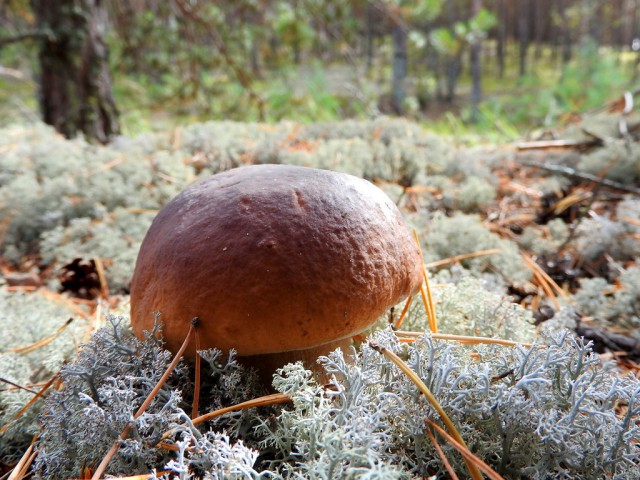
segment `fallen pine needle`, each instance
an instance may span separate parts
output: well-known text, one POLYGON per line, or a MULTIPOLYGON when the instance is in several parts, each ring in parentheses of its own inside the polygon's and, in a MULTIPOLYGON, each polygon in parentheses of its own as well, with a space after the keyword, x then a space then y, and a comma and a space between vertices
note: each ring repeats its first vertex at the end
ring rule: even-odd
POLYGON ((521 254, 526 263, 529 267, 540 285, 545 292, 553 301, 557 308, 560 308, 560 303, 554 291, 565 299, 568 299, 568 295, 544 270, 541 266, 536 263, 530 255, 525 252, 521 251, 521 254))
POLYGON ((592 191, 577 191, 565 197, 559 201, 552 207, 552 211, 557 215, 559 215, 566 210, 572 206, 577 204, 592 197, 592 191))
POLYGON ((433 315, 432 315, 430 306, 427 292, 423 283, 420 287, 420 291, 422 299, 424 304, 430 331, 437 332, 437 324, 433 315))
MULTIPOLYGON (((520 345, 530 348, 533 344, 501 339, 486 337, 468 336, 451 334, 431 333, 431 338, 439 340, 456 341, 465 344, 495 344, 514 347, 520 345)), ((400 331, 393 332, 401 339, 409 339, 414 340, 423 336, 424 332, 400 331)))
MULTIPOLYGON (((111 480, 147 480, 152 474, 153 473, 150 473, 146 474, 142 474, 124 477, 110 477, 111 480)), ((155 472, 155 478, 159 478, 166 474, 172 473, 172 472, 168 470, 164 470, 166 471, 155 472)))
POLYGON ((640 219, 637 219, 629 217, 622 217, 619 219, 637 226, 640 226, 640 219))
POLYGON ((525 257, 526 261, 531 263, 539 272, 541 276, 545 278, 549 284, 557 293, 559 295, 566 299, 570 299, 568 295, 540 266, 525 252, 522 252, 523 256, 525 257))
POLYGON ((89 324, 86 329, 81 343, 87 343, 90 338, 92 333, 98 330, 101 325, 102 321, 102 303, 101 299, 97 299, 95 310, 90 319, 89 324))
POLYGON ((89 315, 86 313, 73 302, 67 298, 56 292, 50 290, 44 289, 38 289, 38 292, 46 298, 52 301, 63 305, 75 313, 79 316, 84 319, 88 319, 89 315))
POLYGON ((418 234, 416 229, 413 229, 414 238, 418 248, 421 260, 421 264, 425 289, 421 285, 420 290, 425 305, 425 309, 431 331, 437 332, 437 322, 434 304, 427 270, 425 266, 423 254, 418 234))
POLYGON ((70 325, 74 318, 70 318, 63 324, 57 328, 55 332, 31 344, 25 346, 13 348, 6 351, 8 352, 17 353, 30 353, 34 351, 47 345, 57 338, 70 325))
POLYGON ((59 373, 56 373, 38 392, 34 392, 30 390, 24 389, 30 392, 35 393, 34 397, 33 397, 15 414, 10 423, 7 424, 0 428, 0 435, 4 433, 10 426, 14 422, 28 410, 53 384, 59 377, 59 373))
POLYGON ((447 440, 454 448, 460 452, 467 464, 471 463, 483 472, 492 480, 506 480, 482 460, 471 452, 469 450, 464 443, 459 442, 459 441, 430 419, 426 418, 425 421, 447 440))
POLYGON ((431 431, 427 429, 426 432, 436 451, 449 475, 452 480, 459 480, 453 468, 442 450, 435 437, 431 431))
POLYGON ((109 296, 109 289, 104 270, 104 265, 100 257, 95 256, 93 259, 97 275, 99 280, 100 290, 100 295, 102 299, 107 299, 109 296))
MULTIPOLYGON (((398 367, 418 388, 437 412, 454 439, 468 450, 464 441, 457 429, 434 395, 416 373, 401 359, 393 352, 370 340, 369 346, 384 355, 398 367)), ((471 476, 475 480, 482 480, 482 474, 476 465, 466 457, 463 457, 471 476)))
POLYGON ((130 213, 141 214, 157 214, 159 210, 155 209, 134 208, 133 207, 129 208, 127 208, 124 210, 130 213))
POLYGON ((292 399, 288 395, 281 393, 268 395, 237 404, 232 406, 223 408, 200 416, 193 419, 192 422, 195 425, 199 424, 211 419, 232 411, 259 407, 292 402, 292 399))
MULTIPOLYGON (((281 393, 277 393, 260 397, 227 407, 222 408, 197 417, 192 419, 192 423, 194 426, 227 413, 234 411, 273 405, 278 404, 291 403, 292 399, 288 395, 281 393)), ((164 433, 161 438, 161 442, 172 436, 176 431, 173 429, 164 433)))
POLYGON ((5 383, 9 385, 14 388, 8 388, 5 390, 0 390, 1 391, 6 391, 14 389, 19 389, 24 390, 35 395, 37 392, 27 387, 18 384, 2 377, 0 377, 0 382, 5 383))
POLYGON ((396 329, 400 328, 404 320, 407 313, 412 300, 412 295, 409 295, 407 298, 399 319, 394 323, 393 328, 396 329))
POLYGON ((468 259, 497 254, 501 252, 501 249, 495 248, 464 254, 458 255, 426 264, 425 265, 426 268, 432 268, 439 267, 450 264, 454 263, 458 263, 464 260, 468 259))
POLYGON ((200 384, 201 366, 201 361, 200 356, 198 353, 200 350, 200 337, 198 332, 196 329, 195 334, 195 346, 196 354, 195 358, 194 387, 194 394, 192 406, 192 418, 197 417, 199 408, 199 402, 201 383, 200 384))
POLYGON ((33 451, 35 443, 37 436, 35 436, 30 445, 14 468, 11 474, 9 475, 8 480, 16 480, 23 479, 26 474, 28 469, 35 458, 37 452, 33 451))

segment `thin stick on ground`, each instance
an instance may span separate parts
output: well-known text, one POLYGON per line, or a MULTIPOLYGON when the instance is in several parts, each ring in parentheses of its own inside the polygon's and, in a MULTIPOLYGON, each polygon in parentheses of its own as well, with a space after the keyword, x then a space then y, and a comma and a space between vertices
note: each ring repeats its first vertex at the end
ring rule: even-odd
MULTIPOLYGON (((486 337, 469 336, 438 333, 432 333, 431 338, 439 340, 454 341, 464 344, 494 344, 512 347, 519 345, 530 348, 534 344, 511 341, 503 339, 486 337)), ((401 331, 395 331, 396 336, 401 340, 407 339, 412 341, 421 337, 425 334, 421 332, 401 331)))
MULTIPOLYGON (((133 420, 137 419, 144 413, 167 380, 170 375, 180 360, 184 352, 191 341, 198 323, 198 319, 196 316, 192 321, 188 332, 182 345, 172 361, 156 385, 134 415, 133 420)), ((132 422, 129 422, 125 427, 117 440, 116 440, 99 465, 90 480, 99 480, 112 458, 116 453, 120 446, 120 442, 125 440, 128 436, 132 427, 132 422)))
POLYGON ((72 301, 71 300, 56 292, 42 288, 37 290, 39 293, 47 299, 56 303, 61 304, 75 313, 79 316, 84 319, 89 319, 89 315, 85 312, 72 301))
POLYGON ((590 181, 595 183, 601 185, 618 190, 640 195, 640 189, 633 186, 624 184, 608 179, 600 177, 600 176, 578 171, 567 166, 547 163, 541 163, 533 161, 527 161, 523 159, 518 159, 518 163, 528 166, 536 167, 573 178, 590 181))
POLYGON ((502 250, 498 248, 491 249, 483 250, 459 255, 432 262, 425 264, 425 268, 434 268, 444 266, 449 264, 458 263, 464 260, 501 253, 502 250))
MULTIPOLYGON (((425 384, 415 372, 401 359, 394 353, 375 342, 369 341, 370 347, 386 356, 391 361, 414 383, 436 411, 451 434, 454 439, 466 448, 466 444, 453 423, 436 398, 425 384)), ((471 477, 475 480, 482 480, 482 474, 476 465, 467 458, 463 456, 471 477)))

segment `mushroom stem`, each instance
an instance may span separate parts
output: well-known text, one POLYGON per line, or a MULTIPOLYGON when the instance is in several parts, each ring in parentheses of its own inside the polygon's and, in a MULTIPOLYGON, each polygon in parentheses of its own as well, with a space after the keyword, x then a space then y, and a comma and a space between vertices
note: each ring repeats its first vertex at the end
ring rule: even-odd
POLYGON ((325 383, 329 381, 327 374, 317 362, 317 359, 321 356, 326 355, 339 347, 345 354, 353 344, 352 337, 342 339, 306 349, 241 357, 237 358, 244 366, 255 368, 258 372, 262 384, 271 388, 274 373, 280 368, 289 363, 301 361, 306 368, 314 372, 316 380, 321 383, 325 383))

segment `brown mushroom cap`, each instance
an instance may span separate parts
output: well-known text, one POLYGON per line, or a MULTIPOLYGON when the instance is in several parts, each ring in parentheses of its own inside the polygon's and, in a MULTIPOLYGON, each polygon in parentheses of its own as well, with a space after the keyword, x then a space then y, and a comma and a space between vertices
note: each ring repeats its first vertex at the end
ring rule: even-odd
POLYGON ((161 312, 162 332, 168 348, 175 352, 183 342, 193 317, 199 317, 201 348, 234 349, 242 356, 306 349, 354 335, 366 329, 387 309, 418 289, 422 281, 420 255, 398 209, 382 191, 368 181, 346 174, 296 166, 274 165, 256 165, 238 168, 212 176, 189 187, 167 204, 155 218, 141 246, 131 286, 131 322, 137 336, 154 326, 154 312, 161 312))

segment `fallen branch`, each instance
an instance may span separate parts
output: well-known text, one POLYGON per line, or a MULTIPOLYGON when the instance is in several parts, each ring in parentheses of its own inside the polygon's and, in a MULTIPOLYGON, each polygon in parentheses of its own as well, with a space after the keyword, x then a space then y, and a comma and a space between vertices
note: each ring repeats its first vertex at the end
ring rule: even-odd
POLYGON ((599 177, 599 176, 583 172, 580 172, 572 168, 566 166, 554 164, 536 162, 519 159, 519 163, 523 165, 535 167, 581 180, 593 182, 600 185, 638 195, 640 195, 640 189, 632 186, 623 184, 609 179, 599 177))
POLYGON ((543 149, 560 148, 584 150, 596 147, 602 146, 603 143, 601 139, 593 138, 594 139, 583 140, 565 139, 543 140, 524 142, 516 144, 516 148, 519 150, 532 150, 543 149))
POLYGON ((629 336, 613 332, 603 328, 594 326, 580 326, 576 328, 576 333, 586 339, 593 341, 597 351, 608 350, 614 352, 618 352, 622 351, 633 357, 640 355, 640 341, 629 336))

